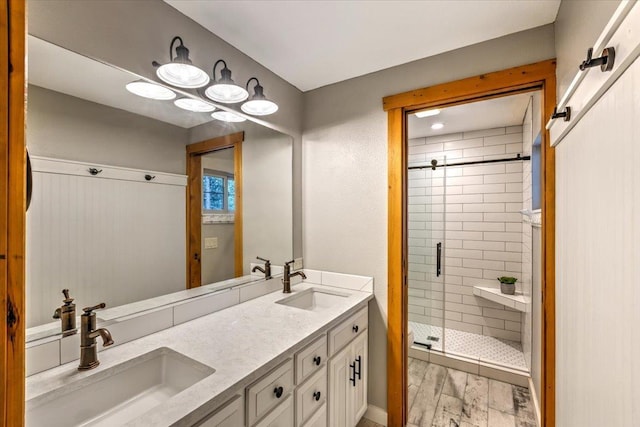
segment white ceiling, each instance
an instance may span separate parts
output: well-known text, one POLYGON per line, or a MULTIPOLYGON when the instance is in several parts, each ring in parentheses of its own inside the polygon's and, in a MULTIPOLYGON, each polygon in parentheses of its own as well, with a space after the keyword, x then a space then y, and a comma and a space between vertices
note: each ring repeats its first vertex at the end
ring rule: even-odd
POLYGON ((303 91, 309 90, 462 47, 554 22, 561 0, 480 0, 382 1, 303 1, 163 0, 303 91))
POLYGON ((441 113, 435 116, 419 118, 412 114, 408 117, 408 139, 487 129, 501 127, 522 125, 523 120, 529 100, 532 95, 530 92, 471 103, 441 109, 441 113), (438 122, 444 124, 444 128, 437 130, 431 129, 431 125, 438 122))
POLYGON ((29 64, 28 83, 100 104, 123 110, 185 128, 190 128, 213 120, 209 113, 198 113, 188 112, 176 107, 172 101, 159 101, 142 98, 127 91, 124 85, 138 79, 136 75, 81 55, 30 35, 28 39, 28 58, 29 64))

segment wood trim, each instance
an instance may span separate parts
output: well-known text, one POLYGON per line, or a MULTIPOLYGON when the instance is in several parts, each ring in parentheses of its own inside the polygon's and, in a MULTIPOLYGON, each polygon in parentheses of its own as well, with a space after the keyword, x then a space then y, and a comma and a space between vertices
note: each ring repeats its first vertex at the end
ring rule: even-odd
MULTIPOLYGON (((536 63, 485 74, 383 98, 383 107, 388 113, 388 276, 387 410, 389 426, 405 426, 407 419, 407 352, 406 348, 408 291, 403 282, 407 254, 406 241, 406 134, 405 130, 407 113, 420 108, 447 106, 477 101, 483 99, 510 95, 515 92, 541 89, 543 93, 543 120, 551 114, 556 102, 555 58, 536 63)), ((544 143, 542 169, 543 182, 542 273, 543 304, 542 335, 542 422, 544 427, 553 427, 555 423, 555 216, 555 150, 549 144, 549 134, 542 123, 544 143)))
POLYGON ((0 105, 0 196, 3 208, 0 213, 0 254, 5 255, 0 262, 0 295, 2 300, 0 310, 6 328, 2 328, 0 350, 2 369, 0 376, 2 383, 0 418, 3 426, 24 426, 25 393, 25 287, 26 159, 25 132, 26 70, 26 6, 24 1, 16 0, 5 0, 0 8, 0 46, 2 58, 8 58, 9 67, 5 59, 0 66, 0 81, 3 93, 7 94, 0 105))
POLYGON ((186 220, 186 237, 187 241, 186 268, 186 288, 201 287, 201 240, 202 218, 201 206, 202 176, 201 156, 224 148, 234 148, 234 172, 236 183, 236 207, 234 225, 234 273, 236 277, 243 276, 243 254, 242 187, 242 143, 244 139, 244 132, 235 133, 187 145, 186 150, 187 175, 186 220))
POLYGON ((387 335, 387 401, 388 415, 387 426, 404 426, 407 421, 407 356, 407 304, 405 252, 406 215, 405 199, 406 189, 406 163, 405 114, 403 108, 395 108, 389 111, 388 181, 389 189, 388 212, 388 242, 389 260, 388 279, 389 331, 387 335))
POLYGON ((545 81, 542 106, 542 127, 543 131, 542 150, 542 187, 543 191, 542 204, 542 257, 542 294, 543 298, 542 309, 542 338, 541 342, 542 360, 541 399, 542 426, 555 427, 555 376, 556 368, 555 351, 556 347, 555 310, 555 218, 556 211, 555 200, 555 190, 556 186, 555 175, 555 148, 550 145, 550 133, 545 127, 545 119, 551 116, 556 105, 556 80, 555 73, 551 73, 545 81))
POLYGON ((468 78, 389 96, 383 98, 383 107, 385 111, 397 108, 411 109, 449 104, 453 102, 462 101, 483 96, 502 93, 512 90, 522 90, 535 87, 536 84, 546 79, 548 75, 548 71, 551 67, 555 68, 555 58, 544 61, 480 75, 468 78))

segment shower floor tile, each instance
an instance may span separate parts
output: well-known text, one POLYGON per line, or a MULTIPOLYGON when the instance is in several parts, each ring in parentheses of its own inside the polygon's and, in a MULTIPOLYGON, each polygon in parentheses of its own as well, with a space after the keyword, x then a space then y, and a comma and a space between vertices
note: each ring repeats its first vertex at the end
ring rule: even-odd
MULTIPOLYGON (((454 353, 465 357, 522 370, 528 370, 521 344, 517 342, 445 328, 446 353, 454 353)), ((411 321, 409 325, 414 334, 414 343, 431 344, 434 350, 443 351, 442 327, 433 326, 411 321), (429 340, 428 337, 436 337, 437 341, 429 340)))

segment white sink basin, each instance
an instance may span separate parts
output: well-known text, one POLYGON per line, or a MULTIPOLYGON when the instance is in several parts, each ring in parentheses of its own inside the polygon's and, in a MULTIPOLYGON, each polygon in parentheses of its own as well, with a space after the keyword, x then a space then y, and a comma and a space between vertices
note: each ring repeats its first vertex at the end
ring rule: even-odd
POLYGON ((145 413, 185 389, 214 373, 214 369, 167 348, 160 348, 143 355, 32 399, 27 402, 26 426, 47 426, 51 427, 82 426, 116 426, 121 425, 145 413))
POLYGON ((317 288, 312 288, 298 292, 291 296, 275 302, 276 303, 305 310, 318 311, 332 307, 336 303, 349 296, 349 294, 325 290, 321 290, 317 288))

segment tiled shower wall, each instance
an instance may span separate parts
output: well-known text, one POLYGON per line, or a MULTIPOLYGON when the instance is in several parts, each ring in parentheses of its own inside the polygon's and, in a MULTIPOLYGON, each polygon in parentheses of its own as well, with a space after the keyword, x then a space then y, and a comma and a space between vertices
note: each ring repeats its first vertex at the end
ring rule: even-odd
MULTIPOLYGON (((496 277, 508 275, 521 279, 522 263, 522 218, 519 212, 523 205, 523 162, 502 163, 417 170, 409 170, 409 320, 442 327, 443 314, 447 328, 516 341, 521 341, 521 313, 473 295, 473 285, 499 286, 496 277), (444 276, 435 277, 435 248, 437 242, 442 242, 444 250, 443 268, 444 276)), ((523 126, 514 126, 409 140, 409 166, 430 164, 433 158, 442 164, 446 155, 446 163, 512 157, 523 152, 523 126)))

